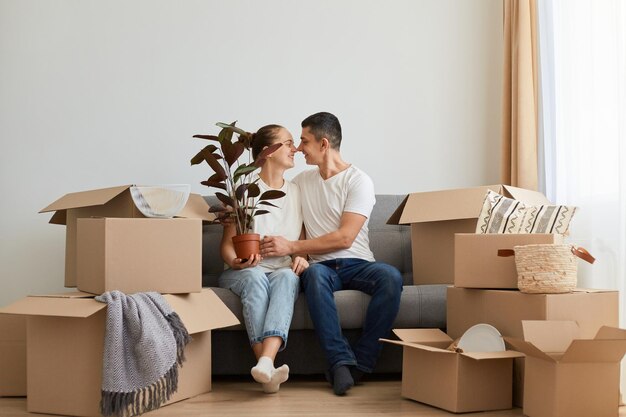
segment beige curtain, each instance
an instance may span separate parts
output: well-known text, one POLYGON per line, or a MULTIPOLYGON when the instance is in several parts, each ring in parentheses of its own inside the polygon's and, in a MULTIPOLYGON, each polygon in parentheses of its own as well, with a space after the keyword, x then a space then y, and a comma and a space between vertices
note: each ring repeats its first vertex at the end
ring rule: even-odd
POLYGON ((537 127, 538 65, 536 10, 535 0, 504 0, 504 77, 503 96, 501 181, 506 184, 533 190, 538 189, 537 127))

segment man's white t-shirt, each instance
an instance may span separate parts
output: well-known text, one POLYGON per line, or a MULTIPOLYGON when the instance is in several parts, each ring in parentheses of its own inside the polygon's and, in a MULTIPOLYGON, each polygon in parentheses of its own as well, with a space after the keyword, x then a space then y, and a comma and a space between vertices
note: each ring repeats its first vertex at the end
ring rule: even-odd
MULTIPOLYGON (((270 212, 254 217, 253 232, 261 235, 261 240, 265 235, 282 236, 289 240, 299 240, 302 228, 303 220, 299 187, 292 182, 285 180, 283 185, 279 190, 285 192, 286 195, 281 198, 267 201, 277 206, 260 205, 256 206, 258 210, 267 210, 270 212)), ((258 265, 266 272, 272 272, 280 268, 286 267, 290 267, 292 261, 290 256, 284 256, 280 257, 266 257, 258 265)), ((262 195, 266 191, 273 190, 259 178, 258 184, 262 195)))
POLYGON ((357 258, 369 261, 374 261, 374 257, 369 246, 368 225, 371 212, 375 203, 375 196, 373 183, 369 176, 354 166, 350 167, 326 180, 322 178, 317 168, 303 172, 296 176, 293 181, 299 186, 301 194, 302 213, 306 230, 307 239, 315 238, 338 230, 341 218, 344 212, 356 213, 365 216, 366 220, 350 248, 319 255, 310 255, 311 262, 317 262, 339 258, 357 258))

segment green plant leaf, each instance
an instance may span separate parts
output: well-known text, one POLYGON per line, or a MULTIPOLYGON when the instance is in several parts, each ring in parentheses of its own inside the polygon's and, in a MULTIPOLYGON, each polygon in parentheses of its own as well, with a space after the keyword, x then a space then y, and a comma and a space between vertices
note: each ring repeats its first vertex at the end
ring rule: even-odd
POLYGON ((224 169, 220 163, 218 161, 215 154, 210 153, 204 150, 200 152, 204 153, 203 154, 205 159, 209 165, 214 171, 217 174, 221 176, 226 177, 226 173, 224 169))
POLYGON ((261 200, 268 200, 277 199, 282 197, 286 195, 284 192, 277 190, 269 190, 265 192, 258 198, 261 200))
POLYGON ((226 185, 224 182, 220 182, 207 180, 208 181, 202 181, 201 184, 206 186, 211 187, 222 189, 226 191, 227 189, 226 185))
POLYGON ((224 175, 222 175, 215 173, 208 178, 208 181, 217 182, 221 182, 228 178, 224 175))
POLYGON ((261 205, 265 205, 274 207, 279 208, 279 207, 272 203, 265 201, 259 201, 257 204, 261 205))
MULTIPOLYGON (((236 133, 240 135, 246 135, 249 133, 239 128, 235 126, 235 125, 237 121, 235 121, 230 124, 228 124, 221 122, 216 123, 217 126, 222 128, 223 129, 229 130, 236 133)), ((231 139, 228 140, 232 140, 232 132, 231 134, 231 139)))
POLYGON ((254 162, 254 166, 261 167, 266 161, 267 156, 279 149, 284 144, 280 143, 276 143, 268 147, 261 151, 254 162))
POLYGON ((214 206, 210 206, 209 211, 211 213, 219 213, 224 212, 228 209, 225 206, 221 205, 212 205, 214 206))
POLYGON ((218 192, 216 192, 215 195, 221 202, 227 206, 233 207, 234 208, 235 207, 234 200, 229 196, 225 194, 218 192))
POLYGON ((213 135, 203 135, 197 134, 199 135, 194 135, 193 138, 198 138, 202 139, 209 140, 219 141, 219 138, 217 136, 213 135))
POLYGON ((260 192, 260 188, 259 187, 256 183, 256 181, 250 184, 249 184, 247 196, 251 198, 253 198, 259 196, 260 192))
POLYGON ((259 168, 255 166, 251 164, 252 165, 241 164, 235 171, 233 175, 233 180, 236 184, 237 183, 241 176, 247 175, 253 172, 259 168))
POLYGON ((269 211, 267 210, 257 210, 254 215, 255 216, 261 215, 269 213, 269 211))
POLYGON ((235 191, 235 196, 237 200, 241 200, 243 198, 244 194, 250 185, 250 184, 245 183, 240 185, 239 185, 235 191))
POLYGON ((226 147, 223 146, 222 149, 224 154, 224 158, 228 164, 228 166, 232 166, 238 159, 243 153, 245 149, 243 144, 239 142, 234 142, 236 143, 230 144, 226 147))
POLYGON ((199 152, 191 159, 191 165, 195 165, 205 161, 204 152, 206 152, 213 153, 217 148, 215 145, 211 144, 205 147, 199 152))

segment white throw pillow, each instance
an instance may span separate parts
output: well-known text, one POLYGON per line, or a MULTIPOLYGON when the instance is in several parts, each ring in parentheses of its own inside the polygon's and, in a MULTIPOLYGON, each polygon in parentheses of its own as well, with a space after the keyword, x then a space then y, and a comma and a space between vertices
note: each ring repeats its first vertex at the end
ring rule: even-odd
POLYGON ((486 196, 477 222, 476 233, 484 234, 489 233, 501 233, 505 234, 516 233, 532 233, 567 234, 571 220, 578 208, 572 206, 554 205, 531 206, 489 190, 486 196))
POLYGON ((526 211, 526 206, 521 202, 504 196, 491 190, 488 190, 478 220, 476 229, 476 233, 481 234, 493 233, 514 234, 520 232, 526 211))

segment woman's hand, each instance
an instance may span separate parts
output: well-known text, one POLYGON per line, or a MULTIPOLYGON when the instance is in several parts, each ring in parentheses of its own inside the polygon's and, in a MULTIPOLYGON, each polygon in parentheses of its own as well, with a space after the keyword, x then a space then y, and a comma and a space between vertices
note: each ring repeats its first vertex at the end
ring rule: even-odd
POLYGON ((262 256, 259 254, 251 254, 245 261, 240 258, 234 258, 230 265, 233 270, 241 270, 243 269, 257 266, 262 259, 262 256))
POLYGON ((299 276, 305 269, 309 267, 309 265, 308 261, 304 258, 300 256, 297 256, 293 259, 291 268, 294 273, 299 276))

